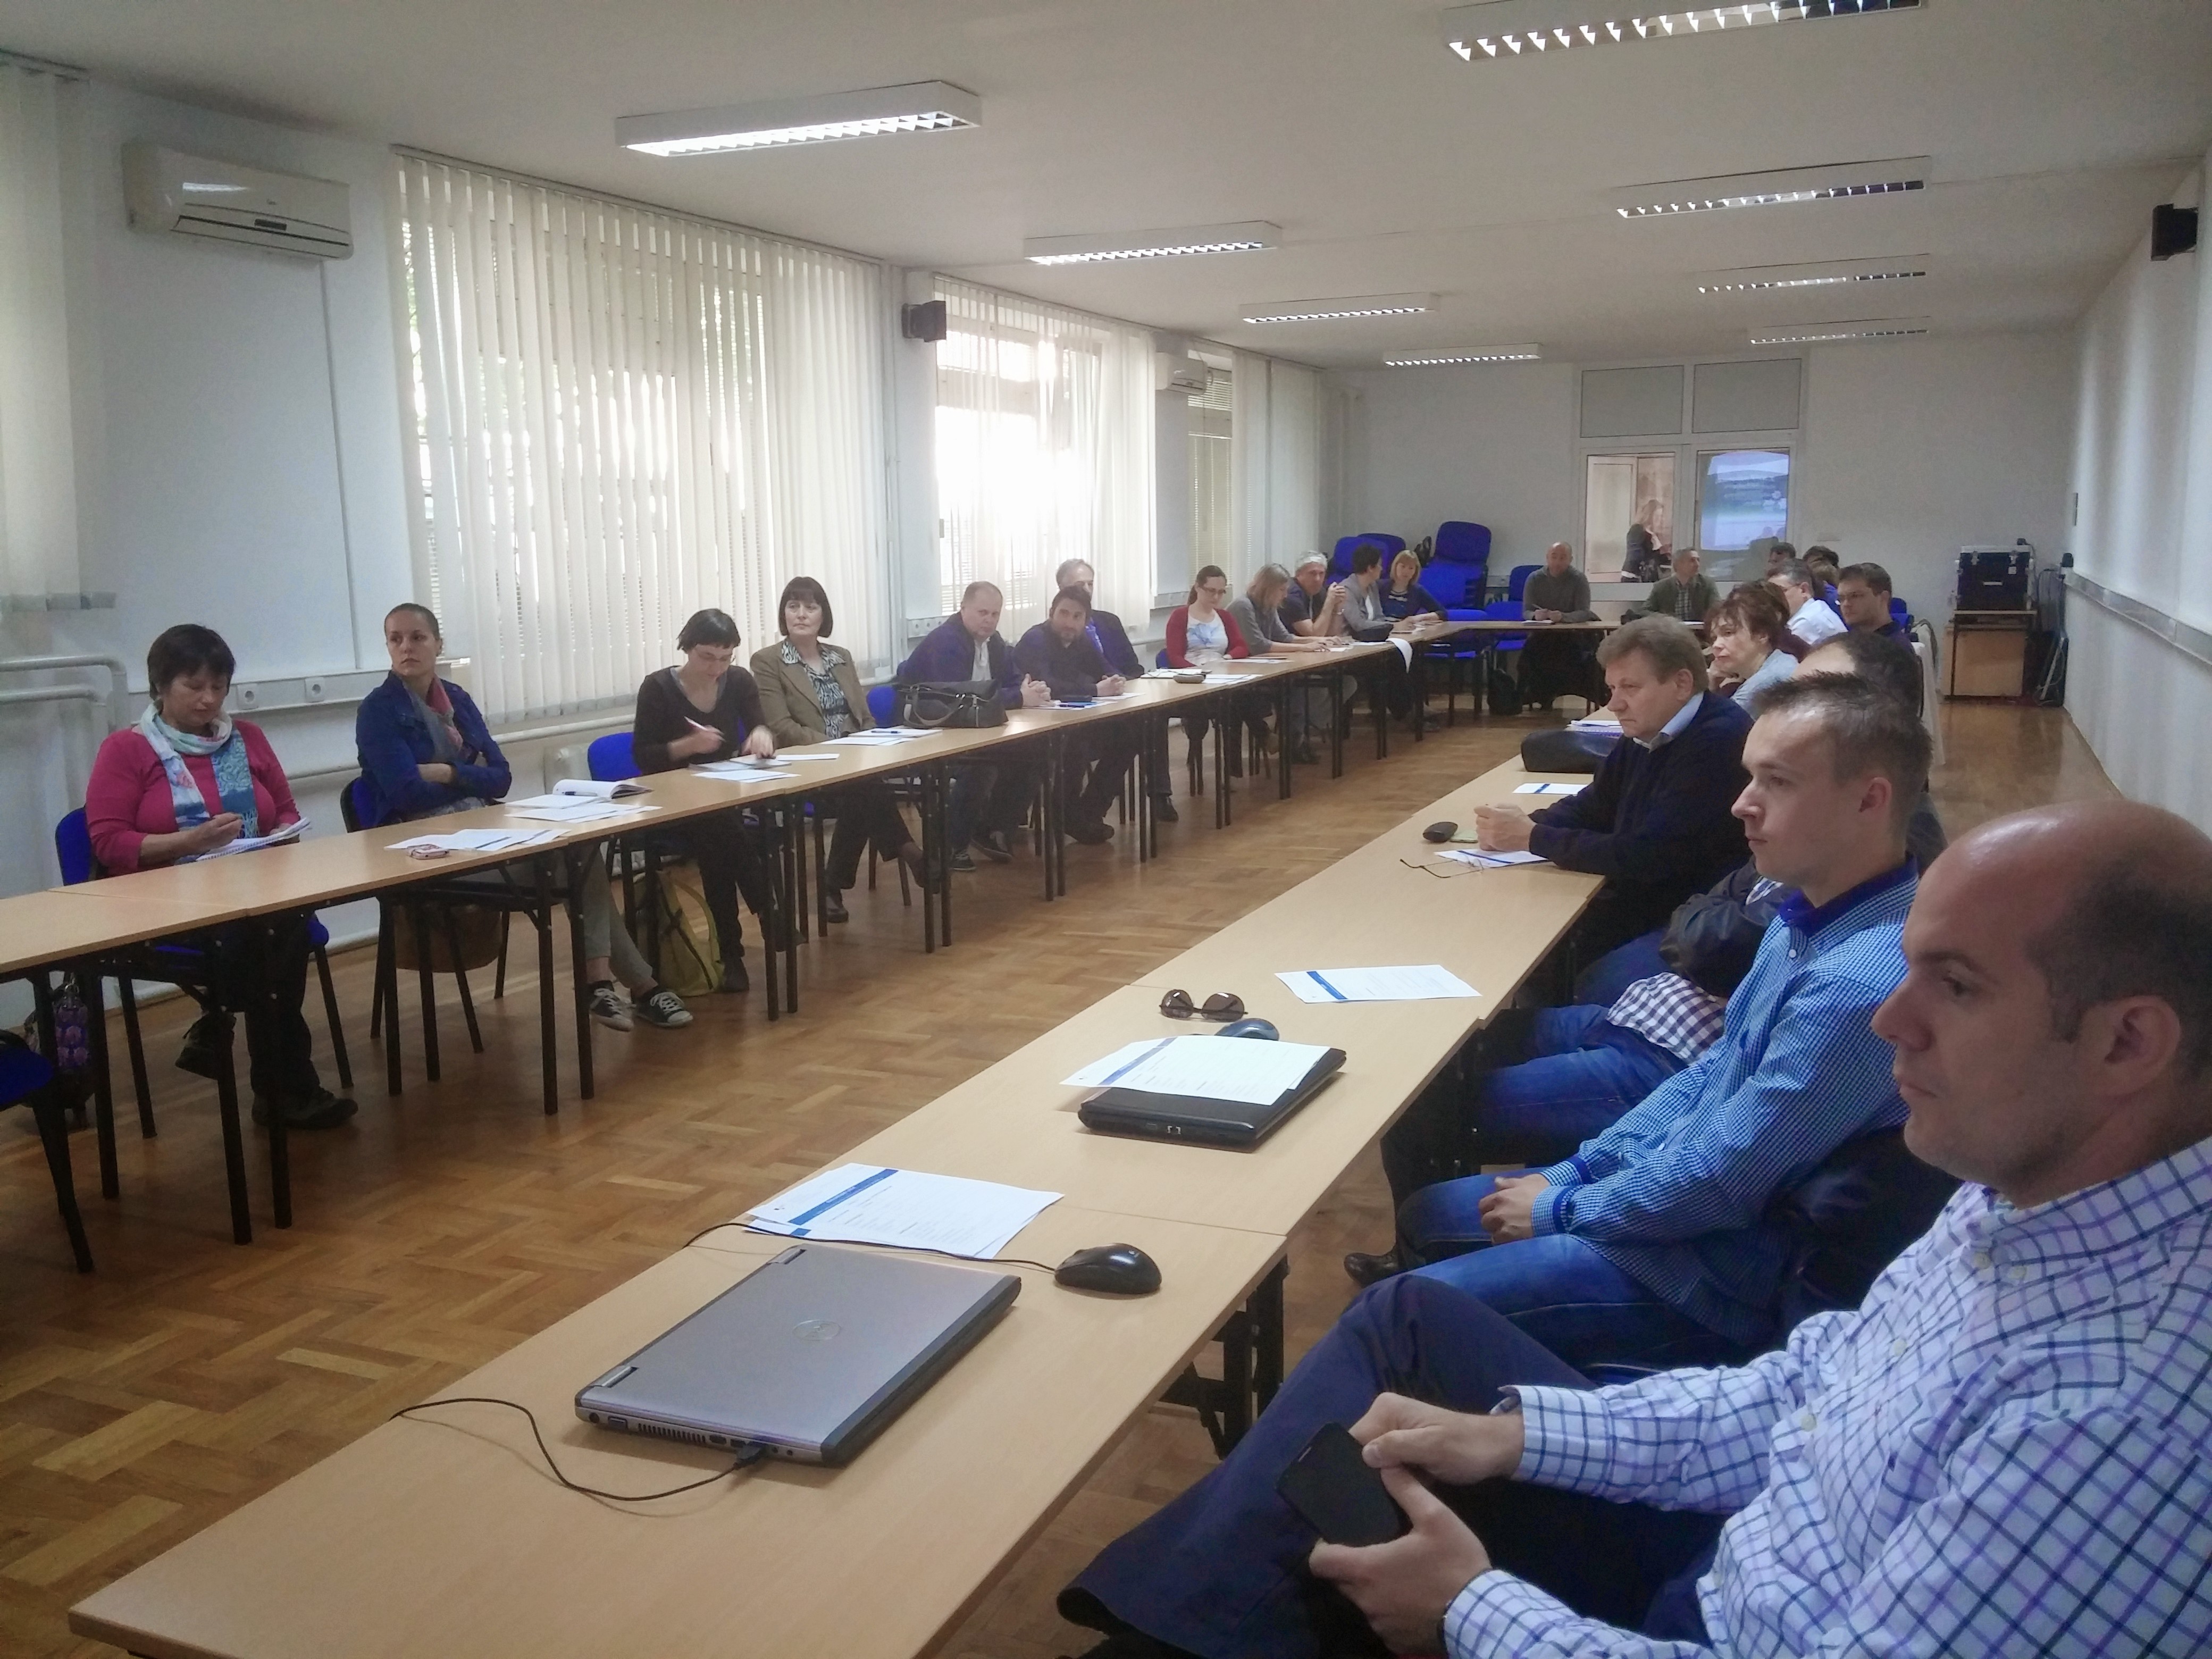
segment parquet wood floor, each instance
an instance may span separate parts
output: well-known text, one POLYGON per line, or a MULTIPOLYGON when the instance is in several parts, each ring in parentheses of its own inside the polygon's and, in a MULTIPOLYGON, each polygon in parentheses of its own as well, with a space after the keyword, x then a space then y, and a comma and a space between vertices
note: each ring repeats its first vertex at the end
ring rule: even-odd
MULTIPOLYGON (((68 1605, 639 1270, 700 1229, 763 1198, 1511 753, 1536 719, 1467 723, 1377 764, 1362 735, 1340 783, 1301 768, 1296 799, 1279 804, 1268 780, 1245 782, 1232 830, 1216 833, 1208 802, 1183 801, 1183 823, 1163 828, 1161 860, 1140 867, 1129 845, 1073 849, 1067 900, 1040 903, 1032 860, 959 878, 957 948, 929 958, 892 883, 853 901, 854 922, 801 951, 805 1014, 770 1027, 757 998, 701 1000, 690 1030, 601 1034, 599 1098, 577 1102, 570 1073, 557 1119, 538 1112, 533 980, 526 968, 485 1017, 486 1054, 471 1057, 449 991, 442 1006, 446 1079, 423 1084, 412 993, 406 994, 407 1092, 387 1102, 368 1044, 368 955, 349 951, 335 963, 362 1086, 360 1117, 338 1133, 294 1137, 297 1225, 285 1233, 260 1224, 251 1248, 229 1244, 211 1087, 171 1067, 185 1011, 157 1005, 144 1019, 161 1138, 122 1132, 122 1202, 100 1200, 89 1139, 79 1138, 78 1177, 100 1273, 72 1274, 35 1140, 0 1117, 0 1653, 15 1656, 112 1654, 67 1634, 68 1605)), ((1051 1595, 1091 1552, 1208 1468, 1211 1450, 1189 1413, 1163 1407, 1119 1448, 946 1648, 964 1659, 1042 1659, 1088 1644, 1054 1615, 1051 1595)), ((1954 830, 2027 802, 2110 790, 2063 714, 1980 705, 1948 710, 1953 761, 1936 793, 1954 830)), ((1326 1328, 1349 1296, 1337 1256, 1387 1237, 1385 1194, 1370 1152, 1294 1237, 1287 1316, 1293 1357, 1326 1328)))

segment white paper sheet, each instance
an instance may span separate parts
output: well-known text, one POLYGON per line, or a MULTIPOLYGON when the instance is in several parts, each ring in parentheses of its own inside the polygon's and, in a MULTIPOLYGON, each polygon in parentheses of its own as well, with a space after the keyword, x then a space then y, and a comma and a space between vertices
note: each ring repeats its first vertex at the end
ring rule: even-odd
POLYGON ((219 848, 179 862, 195 862, 258 850, 270 846, 283 844, 297 839, 307 826, 308 821, 303 817, 291 822, 264 836, 248 837, 238 837, 219 848))
POLYGON ((780 1236, 919 1248, 985 1260, 994 1256, 1061 1194, 985 1182, 850 1163, 813 1176, 756 1208, 747 1224, 751 1230, 780 1236))
POLYGON ((1571 721, 1568 729, 1579 732, 1609 732, 1618 735, 1622 731, 1618 719, 1607 716, 1591 716, 1571 721))
POLYGON ((649 787, 634 780, 600 781, 602 781, 567 778, 556 782, 552 793, 559 797, 586 797, 603 800, 623 799, 649 793, 649 787))
POLYGON ((574 825, 638 818, 659 809, 642 806, 622 805, 581 797, 560 797, 554 804, 542 804, 536 801, 507 805, 509 817, 535 821, 574 825))
POLYGON ((1188 1096, 1250 1104, 1268 1104, 1297 1085, 1328 1051, 1316 1045, 1199 1036, 1158 1037, 1129 1044, 1062 1080, 1066 1086, 1091 1088, 1113 1086, 1153 1093, 1188 1096))
POLYGON ((1477 849, 1449 849, 1438 856, 1487 868, 1545 863, 1541 856, 1528 851, 1494 851, 1477 849))
POLYGON ((1438 963, 1406 966, 1297 970, 1277 975, 1304 1003, 1316 1003, 1414 1000, 1474 998, 1480 993, 1438 963))
POLYGON ((478 852, 512 851, 545 844, 558 839, 556 830, 471 829, 417 836, 389 844, 387 850, 405 850, 421 848, 436 848, 448 851, 478 852))
POLYGON ((1572 796, 1579 793, 1588 786, 1558 782, 1540 781, 1527 783, 1516 787, 1514 793, 1519 794, 1552 796, 1572 796))
POLYGON ((729 761, 696 766, 691 769, 698 775, 741 782, 793 778, 799 775, 796 771, 774 765, 763 765, 729 761))

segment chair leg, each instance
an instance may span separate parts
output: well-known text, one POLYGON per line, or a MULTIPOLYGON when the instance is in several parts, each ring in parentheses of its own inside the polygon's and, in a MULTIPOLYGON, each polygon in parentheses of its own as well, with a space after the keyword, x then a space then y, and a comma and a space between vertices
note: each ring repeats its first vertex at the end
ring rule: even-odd
MULTIPOLYGON (((234 1243, 243 1245, 252 1243, 252 1227, 237 1087, 230 1043, 217 1044, 219 1069, 216 1080, 225 1163, 234 1243)), ((270 1148, 273 1170, 283 1155, 282 1139, 283 1131, 281 1116, 271 1113, 270 1148)))
POLYGON ((497 960, 494 997, 495 1000, 503 1000, 508 955, 508 938, 514 913, 502 910, 501 931, 497 960))
POLYGON ((483 1054, 483 1046, 465 969, 462 967, 457 922, 452 907, 443 908, 444 931, 461 1005, 473 1052, 483 1054))
MULTIPOLYGON (((902 860, 898 864, 899 878, 902 906, 911 908, 912 898, 909 877, 906 864, 902 860)), ((873 856, 872 851, 871 856, 872 861, 873 856)))
POLYGON ((875 849, 872 843, 868 850, 867 890, 872 892, 876 891, 878 859, 875 849))
POLYGON ((351 1089, 353 1080, 340 1012, 325 950, 319 945, 313 954, 319 981, 336 1068, 342 1088, 351 1089))
POLYGON ((380 902, 380 929, 375 970, 379 1004, 384 1016, 383 1038, 386 1061, 387 1096, 397 1097, 402 1090, 400 1038, 397 1006, 396 931, 398 914, 394 906, 380 902))
POLYGON ((114 1120, 111 1049, 108 1040, 102 978, 94 963, 76 976, 88 1013, 88 1057, 94 1082, 93 1109, 102 1197, 112 1199, 120 1196, 114 1120))
POLYGON ((409 906, 410 921, 418 962, 417 974, 425 1054, 425 1079, 434 1083, 440 1080, 441 1070, 435 1009, 434 977, 432 967, 428 929, 422 905, 409 906))
POLYGON ((77 1271, 89 1274, 94 1267, 75 1192, 64 1110, 57 1091, 50 1085, 41 1087, 27 1103, 35 1119, 54 1186, 58 1205, 72 1249, 77 1271))
POLYGON ((143 1139, 155 1138, 156 1129, 150 1099, 150 1091, 133 983, 127 971, 118 975, 118 999, 123 1013, 130 1061, 143 1139))

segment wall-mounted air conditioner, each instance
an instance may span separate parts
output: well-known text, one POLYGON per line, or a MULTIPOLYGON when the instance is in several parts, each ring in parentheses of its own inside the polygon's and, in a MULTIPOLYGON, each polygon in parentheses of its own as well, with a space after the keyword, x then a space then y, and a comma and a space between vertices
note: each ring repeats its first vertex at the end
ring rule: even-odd
POLYGON ((124 169, 130 224, 137 229, 214 239, 313 258, 344 258, 351 253, 348 186, 343 183, 261 170, 189 155, 136 141, 124 147, 124 169))

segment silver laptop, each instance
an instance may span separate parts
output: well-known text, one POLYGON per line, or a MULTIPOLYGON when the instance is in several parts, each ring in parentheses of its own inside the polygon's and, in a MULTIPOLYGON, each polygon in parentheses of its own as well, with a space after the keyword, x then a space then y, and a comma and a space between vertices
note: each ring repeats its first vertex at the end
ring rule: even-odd
POLYGON ((848 1462, 1000 1319, 1019 1294, 1019 1278, 814 1243, 786 1250, 577 1394, 575 1408, 583 1420, 603 1427, 736 1450, 755 1445, 787 1460, 835 1466, 848 1462))

